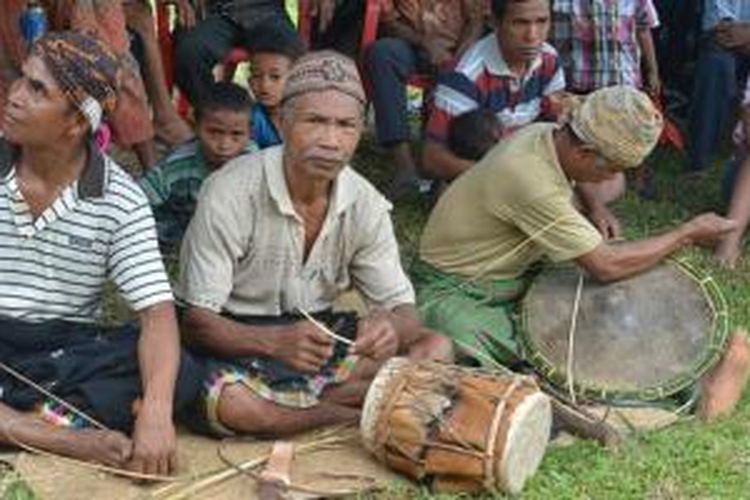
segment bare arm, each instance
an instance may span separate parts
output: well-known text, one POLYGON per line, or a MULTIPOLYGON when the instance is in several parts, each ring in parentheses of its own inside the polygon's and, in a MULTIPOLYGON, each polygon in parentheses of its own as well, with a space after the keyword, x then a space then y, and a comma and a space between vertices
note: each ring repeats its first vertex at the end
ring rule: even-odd
POLYGON ((173 304, 169 302, 163 302, 147 308, 139 314, 141 332, 138 347, 139 362, 143 384, 143 406, 153 404, 166 409, 171 416, 174 388, 179 362, 179 337, 173 304))
POLYGON ((189 343, 221 357, 241 357, 261 355, 281 360, 293 368, 306 373, 316 373, 332 355, 334 342, 311 323, 307 321, 301 321, 286 325, 263 326, 247 325, 231 320, 205 308, 190 307, 186 313, 183 332, 189 343))
POLYGON ((450 151, 443 144, 427 139, 425 143, 423 154, 423 164, 425 171, 433 177, 447 181, 451 181, 473 166, 473 162, 459 158, 450 151))
POLYGON ((688 245, 713 242, 736 227, 737 222, 709 213, 699 216, 662 235, 642 240, 613 245, 602 243, 592 251, 578 258, 576 262, 598 280, 604 282, 615 281, 629 277, 644 271, 656 265, 672 253, 688 245))
POLYGON ((661 84, 655 47, 651 27, 637 27, 636 33, 637 41, 644 59, 646 75, 645 84, 648 91, 655 95, 661 94, 661 84))
POLYGON ((239 357, 259 355, 268 356, 272 354, 271 335, 280 327, 274 326, 253 326, 245 325, 222 316, 208 309, 197 307, 189 307, 184 317, 182 333, 187 344, 198 347, 219 356, 226 357, 239 357))
POLYGON ((143 394, 140 406, 138 410, 133 435, 133 452, 129 467, 142 472, 166 474, 175 467, 176 438, 172 418, 174 389, 179 363, 179 338, 173 303, 163 302, 147 308, 139 313, 141 331, 138 346, 138 354, 143 394))

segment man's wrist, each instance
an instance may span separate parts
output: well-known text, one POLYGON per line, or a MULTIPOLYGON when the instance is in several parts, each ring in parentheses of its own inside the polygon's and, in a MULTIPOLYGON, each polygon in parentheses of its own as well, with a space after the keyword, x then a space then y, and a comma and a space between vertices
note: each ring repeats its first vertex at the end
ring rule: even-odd
POLYGON ((693 244, 693 232, 692 227, 690 221, 684 223, 677 228, 678 236, 678 248, 682 248, 693 244))
POLYGON ((145 395, 138 410, 138 415, 145 414, 156 417, 168 418, 171 420, 173 412, 173 398, 170 396, 145 395))

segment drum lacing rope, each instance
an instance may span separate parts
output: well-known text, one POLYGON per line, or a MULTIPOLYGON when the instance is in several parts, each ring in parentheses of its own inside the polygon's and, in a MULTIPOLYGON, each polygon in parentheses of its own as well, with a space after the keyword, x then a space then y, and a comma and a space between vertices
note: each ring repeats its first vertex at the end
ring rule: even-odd
POLYGON ((495 444, 498 434, 501 420, 504 414, 508 399, 511 395, 524 381, 526 377, 516 376, 503 394, 495 410, 489 430, 488 438, 485 447, 485 458, 484 462, 485 476, 484 485, 489 492, 495 489, 496 482, 494 462, 495 444))
POLYGON ((574 375, 573 371, 574 363, 574 344, 575 334, 584 280, 583 273, 579 272, 578 280, 572 310, 568 338, 568 350, 566 364, 566 383, 570 399, 575 405, 577 402, 574 386, 574 375))
MULTIPOLYGON (((467 442, 448 420, 443 419, 443 413, 436 413, 430 412, 428 405, 424 401, 420 399, 419 394, 410 389, 408 385, 403 386, 403 392, 412 395, 416 403, 421 406, 415 407, 415 410, 419 410, 422 414, 432 418, 445 428, 446 431, 461 445, 469 450, 476 447, 467 442)), ((441 384, 448 386, 452 386, 456 385, 456 381, 451 379, 446 375, 439 375, 441 384)), ((436 447, 442 447, 450 449, 450 447, 445 447, 443 443, 428 440, 427 444, 436 447)), ((400 450, 406 456, 410 455, 400 450)), ((410 372, 407 377, 411 374, 410 372)))

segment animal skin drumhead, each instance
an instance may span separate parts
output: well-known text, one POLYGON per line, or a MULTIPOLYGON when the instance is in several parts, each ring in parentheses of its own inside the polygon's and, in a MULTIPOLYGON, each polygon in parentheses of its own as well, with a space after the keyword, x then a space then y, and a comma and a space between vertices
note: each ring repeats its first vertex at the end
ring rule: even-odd
MULTIPOLYGON (((633 278, 602 285, 586 275, 583 285, 572 343, 572 370, 574 383, 577 387, 611 395, 638 393, 673 385, 673 381, 700 375, 695 373, 712 348, 715 316, 708 298, 696 280, 675 263, 668 262, 633 278)), ((523 302, 523 342, 528 360, 555 381, 566 380, 572 314, 581 270, 571 266, 550 268, 538 275, 523 302)))
POLYGON ((540 392, 527 396, 524 400, 515 410, 511 416, 512 420, 501 459, 496 464, 496 472, 502 491, 515 495, 521 492, 526 481, 535 473, 543 458, 548 444, 552 421, 552 410, 549 397, 540 392))

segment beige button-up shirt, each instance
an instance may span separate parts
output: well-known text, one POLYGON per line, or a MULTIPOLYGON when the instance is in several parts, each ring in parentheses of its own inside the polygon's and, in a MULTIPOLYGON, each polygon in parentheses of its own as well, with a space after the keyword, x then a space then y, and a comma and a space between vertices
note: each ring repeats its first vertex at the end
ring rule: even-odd
POLYGON ((175 293, 183 302, 217 312, 225 311, 237 315, 276 315, 300 308, 313 312, 329 308, 338 295, 352 288, 358 289, 370 306, 390 308, 400 304, 414 303, 413 289, 403 270, 390 217, 391 205, 370 183, 347 165, 335 181, 325 222, 305 262, 304 259, 304 226, 291 201, 282 166, 282 145, 235 159, 207 179, 200 194, 196 213, 187 230, 180 256, 180 281, 175 293))

